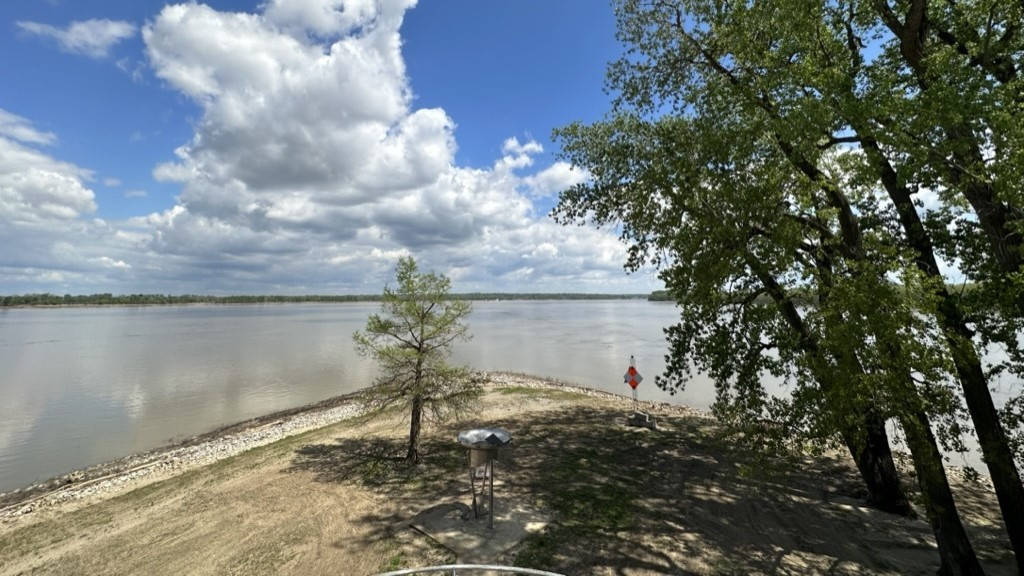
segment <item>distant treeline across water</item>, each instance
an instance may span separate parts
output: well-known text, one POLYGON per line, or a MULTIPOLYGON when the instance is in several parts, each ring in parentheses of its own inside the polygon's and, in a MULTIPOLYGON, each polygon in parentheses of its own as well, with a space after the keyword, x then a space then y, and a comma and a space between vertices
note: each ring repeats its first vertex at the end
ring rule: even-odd
MULTIPOLYGON (((85 295, 38 293, 39 294, 10 295, 0 298, 0 307, 106 306, 209 304, 301 303, 306 302, 364 302, 381 300, 381 294, 367 295, 241 295, 219 296, 187 294, 183 295, 143 294, 132 294, 116 295, 108 293, 85 295)), ((584 300, 639 299, 648 298, 647 294, 600 294, 578 293, 467 293, 450 295, 454 299, 489 301, 496 300, 584 300)))

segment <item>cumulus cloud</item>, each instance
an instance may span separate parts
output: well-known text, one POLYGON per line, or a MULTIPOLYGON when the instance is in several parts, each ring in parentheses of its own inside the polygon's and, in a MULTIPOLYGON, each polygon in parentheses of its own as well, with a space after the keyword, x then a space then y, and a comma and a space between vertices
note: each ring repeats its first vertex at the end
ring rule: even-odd
POLYGON ((90 171, 56 159, 41 150, 37 146, 56 143, 56 136, 39 131, 27 120, 0 109, 0 243, 4 248, 0 253, 0 273, 6 291, 18 291, 17 287, 24 286, 26 291, 64 287, 79 290, 91 285, 121 281, 123 271, 128 269, 132 242, 107 223, 92 216, 97 208, 94 192, 85 184, 93 177, 90 171))
MULTIPOLYGON (((272 0, 266 6, 265 15, 267 20, 282 28, 289 28, 301 34, 309 32, 322 36, 338 35, 353 31, 358 28, 373 24, 378 15, 377 11, 379 0, 272 0)), ((415 1, 393 1, 381 12, 393 14, 415 4, 415 1)))
POLYGON ((92 19, 88 20, 71 22, 66 28, 59 28, 51 25, 28 21, 20 21, 15 24, 27 33, 52 39, 56 41, 62 50, 98 59, 106 57, 114 45, 132 37, 137 33, 137 27, 129 22, 104 19, 92 19))
POLYGON ((575 237, 566 244, 567 231, 537 214, 528 195, 547 196, 587 177, 560 162, 533 175, 524 175, 544 149, 535 140, 510 137, 502 144, 502 156, 487 170, 455 166, 455 122, 441 109, 414 109, 401 51, 401 20, 414 1, 275 0, 267 3, 262 14, 227 13, 199 4, 168 5, 142 32, 153 71, 170 86, 195 101, 203 111, 192 139, 175 151, 176 160, 155 167, 155 179, 181 183, 180 205, 145 221, 154 231, 151 248, 156 252, 267 276, 296 274, 311 282, 353 278, 377 281, 390 274, 395 254, 409 253, 482 289, 496 278, 522 289, 571 285, 574 279, 605 287, 608 277, 621 277, 625 251, 615 238, 594 230, 572 230, 575 237), (386 266, 380 266, 383 255, 392 255, 386 266))
POLYGON ((452 158, 451 121, 439 110, 420 110, 409 114, 410 91, 406 85, 397 29, 401 17, 381 21, 361 35, 346 37, 328 46, 285 34, 270 21, 257 15, 217 12, 205 5, 167 6, 143 34, 155 73, 203 107, 203 117, 194 139, 177 152, 181 162, 158 169, 158 177, 192 182, 197 176, 218 186, 237 181, 253 192, 300 188, 315 191, 335 205, 365 201, 375 188, 411 188, 429 182, 452 158))
POLYGON ((91 258, 90 260, 97 263, 101 266, 107 268, 115 268, 124 269, 131 268, 131 265, 122 260, 116 260, 107 256, 100 256, 102 257, 91 258))
POLYGON ((588 180, 590 176, 585 170, 578 169, 563 161, 559 161, 533 175, 529 176, 524 179, 527 186, 534 195, 540 197, 552 196, 588 180))
POLYGON ((510 137, 504 141, 502 148, 503 153, 515 157, 527 156, 539 153, 543 151, 543 147, 538 143, 531 139, 524 143, 520 143, 516 137, 510 137))
POLYGON ((920 188, 911 195, 919 203, 918 210, 923 216, 927 213, 939 210, 942 205, 941 196, 937 191, 929 188, 920 188))
POLYGON ((83 180, 89 177, 89 172, 72 165, 54 159, 30 145, 36 143, 54 143, 54 135, 39 133, 24 119, 0 109, 0 214, 10 223, 20 223, 34 222, 50 219, 71 219, 96 209, 93 192, 84 186, 83 180), (5 120, 9 121, 7 126, 2 125, 5 120))
POLYGON ((142 32, 156 75, 200 104, 204 114, 191 141, 176 151, 178 160, 156 167, 155 178, 183 183, 182 201, 191 217, 212 219, 229 226, 260 231, 313 232, 332 241, 351 239, 359 230, 375 225, 383 226, 380 237, 428 243, 464 237, 477 219, 467 211, 478 203, 467 196, 466 178, 451 174, 455 147, 453 122, 441 109, 410 109, 411 94, 400 52, 399 26, 409 2, 306 2, 270 2, 264 15, 221 12, 196 4, 169 6, 142 32), (343 35, 330 43, 317 39, 326 34, 343 35))
MULTIPOLYGON (((260 13, 222 12, 197 3, 167 5, 141 29, 151 70, 169 88, 192 100, 199 109, 193 135, 152 171, 156 180, 181 186, 174 207, 110 224, 91 217, 96 207, 87 171, 49 158, 34 148, 56 140, 21 118, 0 116, 0 128, 8 147, 33 156, 30 162, 11 160, 22 180, 5 189, 0 208, 18 215, 4 218, 45 219, 34 261, 52 264, 31 272, 27 263, 0 262, 0 270, 17 270, 41 283, 47 273, 52 282, 115 282, 112 292, 136 291, 226 293, 377 293, 391 277, 399 255, 414 254, 424 267, 452 275, 458 291, 643 291, 621 271, 626 251, 612 234, 590 228, 563 228, 536 211, 532 199, 549 195, 587 176, 560 163, 537 170, 534 166, 544 149, 535 139, 508 137, 490 167, 470 168, 455 165, 456 123, 442 108, 416 108, 401 53, 400 24, 415 0, 268 0, 260 13), (34 171, 51 167, 46 178, 34 171)), ((142 196, 142 190, 125 190, 124 196, 142 196)), ((0 170, 8 157, 0 148, 0 170)))

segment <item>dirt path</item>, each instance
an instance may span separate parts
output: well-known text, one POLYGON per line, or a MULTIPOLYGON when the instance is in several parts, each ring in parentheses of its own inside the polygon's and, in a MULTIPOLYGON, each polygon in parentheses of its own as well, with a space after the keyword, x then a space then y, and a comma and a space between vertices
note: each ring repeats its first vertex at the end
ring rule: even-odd
MULTIPOLYGON (((677 407, 653 407, 662 429, 653 431, 622 426, 628 402, 601 395, 585 396, 557 389, 516 386, 489 390, 475 418, 428 428, 422 466, 412 472, 390 458, 400 451, 406 427, 401 414, 357 418, 275 442, 165 480, 89 503, 50 508, 0 523, 0 574, 313 574, 358 575, 451 561, 451 554, 412 529, 391 530, 426 507, 467 499, 463 452, 453 440, 457 430, 484 424, 504 426, 514 434, 501 459, 504 495, 545 509, 556 519, 547 529, 504 554, 499 560, 572 574, 620 575, 734 573, 853 574, 935 574, 938 558, 926 523, 883 514, 862 506, 856 474, 845 464, 824 459, 763 463, 717 440, 713 421, 677 407)), ((959 482, 960 500, 975 543, 991 574, 1012 574, 1012 563, 991 491, 983 485, 959 482)))

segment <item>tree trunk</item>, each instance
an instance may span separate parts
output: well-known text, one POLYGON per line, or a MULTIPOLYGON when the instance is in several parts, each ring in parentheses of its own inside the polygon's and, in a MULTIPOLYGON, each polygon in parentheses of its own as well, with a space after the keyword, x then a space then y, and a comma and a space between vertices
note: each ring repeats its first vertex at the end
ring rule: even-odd
POLYGON ((981 451, 995 489, 1006 529, 1015 554, 1018 573, 1024 575, 1024 489, 1004 430, 990 393, 979 359, 971 342, 963 337, 950 337, 953 355, 967 406, 978 437, 981 451))
POLYGON ((984 574, 960 520, 937 445, 926 416, 922 411, 911 415, 902 415, 900 419, 915 466, 928 520, 936 539, 941 560, 940 574, 945 576, 978 575, 984 574))
MULTIPOLYGON (((913 511, 904 493, 893 461, 888 437, 882 420, 869 406, 865 411, 850 407, 859 425, 842 429, 841 434, 868 489, 868 502, 881 510, 907 516, 913 515, 913 511)), ((801 349, 818 363, 825 364, 821 360, 822 354, 817 337, 807 329, 802 317, 793 302, 770 273, 750 256, 746 261, 775 302, 787 323, 799 336, 801 349)), ((826 393, 833 385, 828 376, 823 374, 815 374, 815 379, 826 393)))
POLYGON ((890 445, 884 421, 875 414, 870 412, 863 417, 864 427, 862 432, 843 431, 842 437, 854 460, 868 491, 868 504, 880 510, 908 517, 914 516, 913 510, 902 489, 897 471, 893 461, 890 445))
POLYGON ((946 342, 952 356, 967 406, 979 440, 980 448, 993 483, 1011 545, 1015 553, 1018 572, 1024 575, 1024 488, 997 411, 993 402, 981 364, 959 305, 945 287, 944 280, 940 275, 931 240, 925 231, 908 190, 899 184, 898 175, 881 151, 873 138, 862 136, 863 144, 868 155, 880 170, 881 180, 896 208, 909 243, 917 252, 916 264, 919 270, 938 282, 936 292, 940 302, 936 315, 945 335, 946 342))
MULTIPOLYGON (((957 304, 946 293, 940 308, 940 314, 965 397, 979 440, 980 447, 992 479, 1008 534, 1015 553, 1018 572, 1024 575, 1024 489, 997 412, 995 408, 968 329, 957 304)), ((940 169, 945 169, 952 185, 958 188, 971 205, 989 244, 990 252, 1002 273, 1008 276, 1019 272, 1024 264, 1024 239, 1015 225, 1021 221, 1010 206, 999 201, 992 183, 984 178, 986 172, 982 169, 975 174, 971 171, 985 164, 981 145, 966 120, 942 125, 953 156, 951 163, 944 158, 937 158, 940 169)), ((920 78, 924 77, 923 63, 911 63, 920 78)), ((1024 313, 1024 304, 1018 301, 1016 313, 1024 313)), ((916 211, 911 215, 910 221, 916 220, 916 211)), ((921 88, 925 90, 929 87, 922 83, 921 88)))
POLYGON ((408 465, 413 466, 417 464, 419 456, 418 451, 422 420, 423 404, 423 400, 421 395, 418 394, 413 397, 411 404, 411 417, 409 441, 407 453, 405 460, 408 465))

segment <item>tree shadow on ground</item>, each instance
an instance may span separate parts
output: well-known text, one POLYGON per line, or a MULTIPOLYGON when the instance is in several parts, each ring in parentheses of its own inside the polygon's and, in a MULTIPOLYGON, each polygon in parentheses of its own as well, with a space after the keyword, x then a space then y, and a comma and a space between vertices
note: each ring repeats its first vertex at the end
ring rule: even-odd
MULTIPOLYGON (((863 504, 860 482, 852 466, 826 458, 767 459, 757 452, 720 441, 712 420, 692 415, 660 415, 658 431, 627 427, 623 410, 577 406, 483 422, 469 420, 434 431, 423 439, 421 465, 411 469, 393 456, 404 451, 402 439, 342 438, 335 443, 302 446, 297 450, 291 470, 311 471, 318 482, 356 483, 385 495, 390 505, 360 520, 380 528, 367 538, 367 544, 387 536, 389 528, 411 512, 468 497, 466 451, 454 441, 457 430, 484 425, 506 427, 514 441, 499 453, 498 475, 505 480, 497 497, 523 501, 552 512, 555 521, 499 559, 505 563, 569 574, 634 574, 781 573, 835 574, 888 572, 934 574, 939 564, 930 530, 924 520, 911 520, 869 509, 863 504)), ((984 557, 1006 560, 1009 548, 986 551, 984 557)))
POLYGON ((392 494, 406 491, 411 485, 422 486, 429 483, 443 481, 457 469, 463 469, 464 452, 450 442, 443 442, 437 437, 426 437, 421 440, 419 463, 411 467, 405 460, 407 438, 364 437, 360 438, 338 438, 334 443, 305 445, 298 448, 289 471, 311 471, 318 482, 356 484, 379 492, 392 494))

